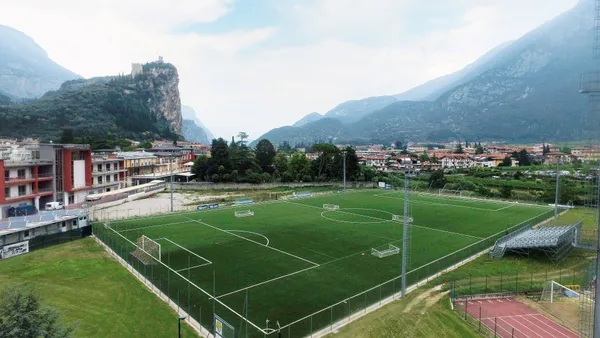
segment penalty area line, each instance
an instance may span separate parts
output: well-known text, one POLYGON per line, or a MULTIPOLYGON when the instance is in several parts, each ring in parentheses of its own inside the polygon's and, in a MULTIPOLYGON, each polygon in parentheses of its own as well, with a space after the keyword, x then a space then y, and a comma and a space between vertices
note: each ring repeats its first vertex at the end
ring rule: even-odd
POLYGON ((163 238, 165 237, 157 239, 155 240, 157 241, 164 240, 169 242, 174 245, 180 248, 197 257, 205 261, 209 264, 213 264, 211 263, 213 262, 193 252, 186 248, 167 238, 163 238))

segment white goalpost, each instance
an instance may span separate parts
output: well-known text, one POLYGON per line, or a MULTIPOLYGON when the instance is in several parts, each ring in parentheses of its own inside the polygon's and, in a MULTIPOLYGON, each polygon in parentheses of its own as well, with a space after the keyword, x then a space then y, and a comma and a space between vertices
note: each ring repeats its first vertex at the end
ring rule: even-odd
POLYGON ((132 254, 135 257, 145 264, 149 264, 156 263, 156 261, 161 261, 161 245, 157 242, 151 239, 144 235, 136 240, 136 248, 132 254))
POLYGON ((340 205, 328 204, 323 204, 323 208, 329 211, 336 211, 340 209, 339 206, 340 205))
MULTIPOLYGON (((402 215, 392 215, 392 221, 396 221, 403 222, 404 220, 404 216, 402 215)), ((408 217, 408 222, 411 223, 413 222, 413 218, 412 217, 408 217)))
POLYGON ((579 289, 579 285, 572 285, 566 286, 554 281, 550 281, 545 283, 544 284, 544 288, 540 297, 540 302, 546 302, 551 304, 555 302, 567 299, 580 298, 580 290, 574 290, 579 289))
POLYGON ((246 210, 242 211, 235 211, 235 216, 239 218, 242 217, 246 217, 255 215, 254 214, 254 212, 250 210, 246 210))
POLYGON ((399 254, 400 250, 399 248, 391 244, 389 244, 388 248, 384 250, 379 250, 372 248, 371 253, 374 257, 375 256, 379 258, 383 258, 392 255, 399 254))

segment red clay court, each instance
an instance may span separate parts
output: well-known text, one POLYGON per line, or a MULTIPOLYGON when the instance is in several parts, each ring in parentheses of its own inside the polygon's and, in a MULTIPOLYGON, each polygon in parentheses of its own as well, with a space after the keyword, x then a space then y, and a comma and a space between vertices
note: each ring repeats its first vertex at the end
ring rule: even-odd
MULTIPOLYGON (((546 338, 554 337, 559 338, 575 338, 579 336, 573 332, 549 319, 537 311, 514 299, 510 298, 497 298, 491 299, 469 300, 467 306, 467 313, 474 318, 481 321, 482 326, 486 327, 493 332, 495 331, 497 336, 503 338, 537 338, 541 337, 546 338)), ((464 310, 465 306, 465 301, 458 301, 454 304, 464 310)))

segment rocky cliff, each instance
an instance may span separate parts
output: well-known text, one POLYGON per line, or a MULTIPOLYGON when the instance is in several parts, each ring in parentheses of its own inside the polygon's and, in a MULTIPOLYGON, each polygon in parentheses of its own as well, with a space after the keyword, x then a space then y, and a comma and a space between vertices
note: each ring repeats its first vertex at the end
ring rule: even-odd
POLYGON ((178 86, 179 82, 179 78, 177 70, 174 66, 168 63, 156 62, 143 65, 143 75, 136 77, 137 87, 149 94, 148 105, 151 113, 158 119, 163 118, 169 121, 171 131, 180 135, 182 130, 181 101, 178 86))
POLYGON ((160 62, 153 62, 143 65, 143 73, 135 75, 113 76, 85 80, 81 79, 65 82, 58 91, 49 92, 41 98, 20 104, 0 105, 0 120, 6 121, 0 124, 0 135, 11 137, 37 137, 45 140, 58 138, 64 128, 73 129, 73 134, 78 137, 104 138, 110 136, 144 139, 166 138, 171 139, 178 138, 182 131, 181 106, 178 87, 179 80, 177 70, 172 64, 160 62))

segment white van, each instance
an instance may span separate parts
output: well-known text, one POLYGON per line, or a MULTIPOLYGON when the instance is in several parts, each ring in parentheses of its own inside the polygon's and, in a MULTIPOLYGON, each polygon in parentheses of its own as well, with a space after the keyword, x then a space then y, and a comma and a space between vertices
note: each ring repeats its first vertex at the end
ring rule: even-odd
POLYGON ((64 209, 64 206, 62 202, 48 202, 47 204, 46 202, 45 209, 47 211, 64 209))

